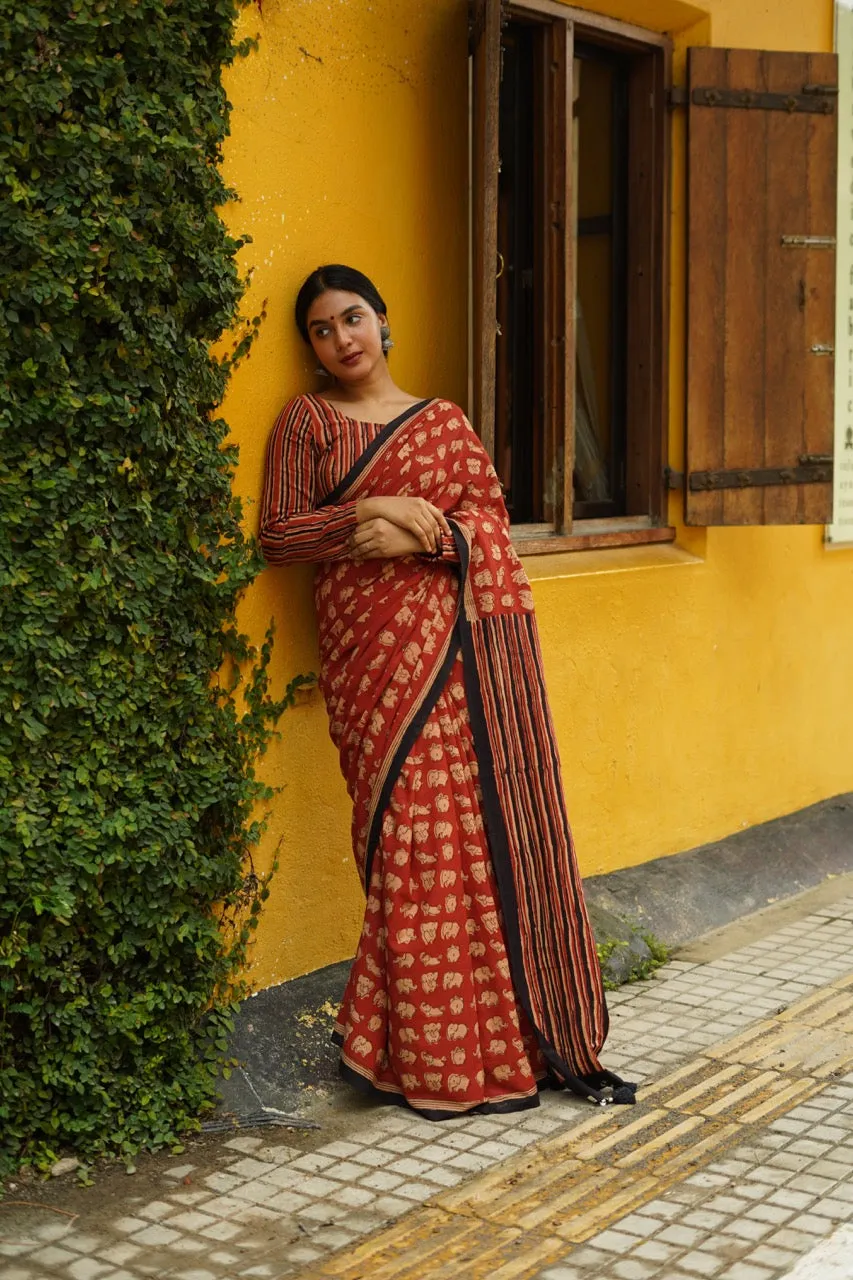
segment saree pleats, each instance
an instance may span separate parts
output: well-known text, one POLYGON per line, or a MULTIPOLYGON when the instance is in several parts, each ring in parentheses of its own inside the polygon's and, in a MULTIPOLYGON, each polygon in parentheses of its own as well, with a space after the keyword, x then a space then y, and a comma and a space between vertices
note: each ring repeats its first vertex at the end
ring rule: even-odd
POLYGON ((545 1064, 513 986, 498 895, 482 814, 479 769, 467 707, 461 657, 456 657, 448 680, 395 781, 374 855, 362 935, 343 1001, 337 1032, 346 1078, 438 1119, 469 1110, 490 1110, 535 1104, 538 1079, 545 1075, 545 1064))

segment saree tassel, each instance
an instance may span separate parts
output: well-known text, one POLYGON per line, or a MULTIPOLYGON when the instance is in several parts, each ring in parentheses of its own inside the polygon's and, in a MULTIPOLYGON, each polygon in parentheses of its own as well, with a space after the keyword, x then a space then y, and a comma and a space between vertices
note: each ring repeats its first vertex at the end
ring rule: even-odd
POLYGON ((636 1105, 637 1083, 624 1081, 616 1074, 607 1070, 603 1070, 594 1074, 581 1077, 583 1082, 604 1098, 604 1102, 619 1105, 636 1105), (605 1089, 610 1090, 610 1096, 606 1097, 603 1092, 605 1089))

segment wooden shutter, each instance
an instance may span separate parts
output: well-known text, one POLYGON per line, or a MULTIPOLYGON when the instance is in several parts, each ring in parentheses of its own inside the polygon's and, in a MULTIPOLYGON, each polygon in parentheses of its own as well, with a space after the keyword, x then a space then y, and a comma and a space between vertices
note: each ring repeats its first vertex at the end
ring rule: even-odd
POLYGON ((473 422, 488 452, 494 453, 497 308, 497 228, 499 153, 499 106, 502 11, 502 0, 473 0, 471 7, 471 49, 473 65, 472 173, 473 226, 473 422))
POLYGON ((693 48, 688 63, 688 294, 686 519, 692 525, 821 523, 830 519, 833 428, 837 103, 837 61, 835 55, 693 48))

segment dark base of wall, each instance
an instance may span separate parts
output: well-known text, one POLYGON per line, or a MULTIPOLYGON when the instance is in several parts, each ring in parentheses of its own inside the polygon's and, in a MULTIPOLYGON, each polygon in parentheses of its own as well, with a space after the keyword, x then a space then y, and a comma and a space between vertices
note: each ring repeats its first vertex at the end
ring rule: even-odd
POLYGON ((757 911, 771 903, 815 887, 829 877, 853 871, 853 793, 848 793, 689 851, 584 881, 586 899, 592 910, 602 909, 635 923, 672 948, 757 911))
POLYGON ((339 1049, 331 1042, 332 1029, 352 962, 345 960, 263 991, 243 1002, 236 1014, 229 1055, 241 1064, 228 1079, 220 1079, 221 1112, 240 1118, 255 1117, 262 1108, 271 1108, 291 1115, 305 1109, 315 1094, 338 1080, 339 1049))
MULTIPOLYGON (((623 981, 651 956, 644 933, 673 948, 779 901, 820 885, 830 877, 853 872, 853 792, 689 851, 585 881, 585 890, 598 942, 606 944, 605 972, 612 981, 623 981)), ((243 1065, 220 1085, 222 1116, 257 1117, 264 1107, 297 1116, 311 1099, 337 1081, 337 1051, 330 1041, 331 1029, 349 970, 349 961, 327 967, 262 992, 243 1003, 236 1016, 230 1054, 243 1065)))

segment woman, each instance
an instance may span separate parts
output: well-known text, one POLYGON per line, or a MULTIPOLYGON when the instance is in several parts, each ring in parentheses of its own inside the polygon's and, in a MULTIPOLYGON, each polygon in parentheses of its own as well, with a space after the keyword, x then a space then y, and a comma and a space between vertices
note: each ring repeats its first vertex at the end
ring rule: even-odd
POLYGON ((386 364, 390 338, 385 303, 370 280, 353 269, 333 264, 311 273, 296 298, 296 325, 331 380, 326 396, 302 395, 286 404, 270 437, 260 537, 268 562, 318 561, 315 594, 320 633, 321 685, 353 806, 353 845, 367 897, 363 930, 336 1029, 344 1078, 384 1101, 407 1105, 428 1118, 535 1107, 542 1084, 565 1085, 596 1103, 634 1102, 634 1088, 601 1068, 597 1056, 607 1033, 607 1016, 596 949, 585 909, 564 806, 556 745, 545 694, 529 583, 509 538, 507 516, 495 470, 461 410, 445 399, 418 399, 397 388, 386 364))

